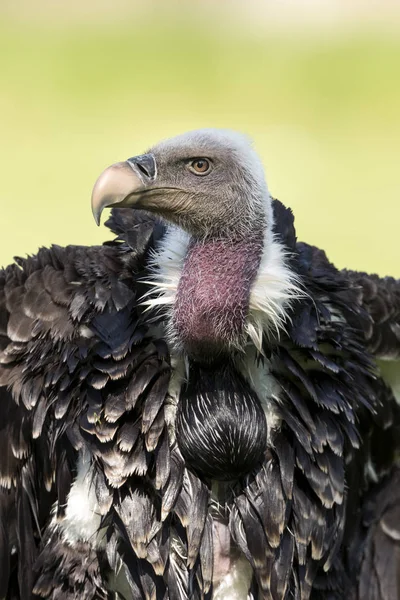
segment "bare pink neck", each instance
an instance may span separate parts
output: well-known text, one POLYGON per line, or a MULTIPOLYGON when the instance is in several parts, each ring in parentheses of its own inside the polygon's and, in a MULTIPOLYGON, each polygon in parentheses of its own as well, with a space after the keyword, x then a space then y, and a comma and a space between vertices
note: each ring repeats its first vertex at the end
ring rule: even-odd
POLYGON ((250 291, 259 267, 263 246, 262 235, 246 240, 233 241, 223 240, 192 241, 189 247, 178 287, 173 317, 173 327, 180 341, 189 355, 210 358, 224 351, 232 344, 238 343, 244 332, 244 327, 249 308, 250 291))

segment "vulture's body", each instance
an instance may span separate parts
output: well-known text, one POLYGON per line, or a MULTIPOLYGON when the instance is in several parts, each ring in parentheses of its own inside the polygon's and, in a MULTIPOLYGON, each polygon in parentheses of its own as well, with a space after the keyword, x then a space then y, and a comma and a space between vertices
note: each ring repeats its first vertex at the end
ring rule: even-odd
POLYGON ((64 600, 141 599, 277 600, 296 599, 400 600, 400 532, 399 407, 394 396, 400 350, 400 284, 394 280, 335 270, 321 250, 297 242, 290 210, 270 199, 258 158, 242 138, 227 132, 199 131, 161 143, 148 153, 107 169, 94 189, 93 206, 97 219, 104 206, 115 205, 109 224, 117 240, 100 247, 52 247, 6 268, 0 276, 0 598, 28 600, 33 597, 64 600))

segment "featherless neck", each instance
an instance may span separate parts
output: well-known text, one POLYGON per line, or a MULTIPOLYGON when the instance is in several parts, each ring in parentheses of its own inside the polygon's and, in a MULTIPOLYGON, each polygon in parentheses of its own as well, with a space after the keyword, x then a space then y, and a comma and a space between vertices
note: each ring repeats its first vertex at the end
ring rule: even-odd
POLYGON ((249 310, 250 291, 258 271, 263 249, 263 233, 262 229, 247 239, 228 240, 220 239, 199 240, 192 239, 189 245, 178 287, 173 316, 173 328, 179 342, 190 356, 202 361, 209 362, 233 347, 240 347, 243 341, 246 318, 249 310))

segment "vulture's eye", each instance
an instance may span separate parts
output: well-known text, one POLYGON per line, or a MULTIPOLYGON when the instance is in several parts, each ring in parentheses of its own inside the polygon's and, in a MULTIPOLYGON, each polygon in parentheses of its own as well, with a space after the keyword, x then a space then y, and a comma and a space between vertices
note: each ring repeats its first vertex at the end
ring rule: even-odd
POLYGON ((197 158, 192 160, 188 163, 188 167, 190 171, 197 175, 204 175, 208 174, 211 170, 211 163, 208 159, 204 158, 197 158))

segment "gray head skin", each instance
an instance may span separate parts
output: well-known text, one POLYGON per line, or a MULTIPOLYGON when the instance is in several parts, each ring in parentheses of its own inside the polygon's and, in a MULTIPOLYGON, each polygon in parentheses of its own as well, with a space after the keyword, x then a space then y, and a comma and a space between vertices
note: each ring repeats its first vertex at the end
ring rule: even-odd
MULTIPOLYGON (((198 240, 205 237, 243 239, 270 224, 271 204, 262 166, 248 139, 240 134, 226 130, 204 129, 186 133, 159 143, 145 154, 111 166, 100 176, 94 188, 92 198, 92 209, 98 224, 103 207, 112 206, 129 207, 151 211, 179 226, 198 240), (204 173, 196 171, 200 163, 194 163, 195 159, 207 159, 210 168, 204 173)), ((206 166, 203 160, 202 169, 206 166)))

